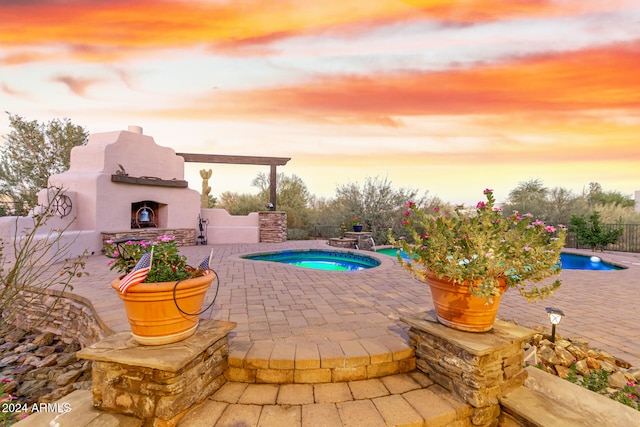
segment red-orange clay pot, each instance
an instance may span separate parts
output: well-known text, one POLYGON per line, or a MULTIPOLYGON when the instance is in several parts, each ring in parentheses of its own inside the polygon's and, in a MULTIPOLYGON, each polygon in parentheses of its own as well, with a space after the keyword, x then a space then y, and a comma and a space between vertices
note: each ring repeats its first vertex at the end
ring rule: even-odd
POLYGON ((507 290, 506 281, 498 277, 500 296, 493 296, 493 304, 487 304, 486 299, 472 295, 467 284, 455 285, 447 278, 439 279, 428 271, 426 279, 426 283, 430 286, 436 314, 439 322, 454 329, 470 332, 486 332, 492 329, 498 311, 501 295, 507 290))
POLYGON ((118 292, 118 296, 123 300, 133 337, 137 343, 144 345, 163 345, 183 340, 194 334, 199 322, 199 315, 187 315, 179 311, 175 301, 182 310, 187 313, 194 314, 201 311, 205 295, 216 275, 211 272, 206 275, 190 279, 185 279, 178 284, 174 301, 173 291, 176 282, 148 283, 142 283, 130 287, 125 295, 118 290, 120 278, 114 279, 110 285, 118 292))

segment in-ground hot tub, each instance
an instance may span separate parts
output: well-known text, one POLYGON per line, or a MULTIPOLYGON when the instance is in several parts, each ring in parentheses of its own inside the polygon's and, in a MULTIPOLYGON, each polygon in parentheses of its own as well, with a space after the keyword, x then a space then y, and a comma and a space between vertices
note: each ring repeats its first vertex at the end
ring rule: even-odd
POLYGON ((380 265, 380 261, 372 257, 345 251, 315 250, 286 250, 282 251, 244 255, 241 258, 253 260, 283 263, 299 267, 322 270, 341 271, 355 271, 368 269, 376 267, 380 265))

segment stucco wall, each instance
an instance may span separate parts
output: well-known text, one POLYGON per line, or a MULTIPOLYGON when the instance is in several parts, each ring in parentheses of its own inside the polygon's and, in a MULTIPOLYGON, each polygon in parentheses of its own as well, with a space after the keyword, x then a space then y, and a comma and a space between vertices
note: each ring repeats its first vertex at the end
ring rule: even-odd
MULTIPOLYGON (((202 218, 209 222, 206 228, 206 232, 208 244, 229 244, 233 243, 238 244, 259 243, 259 218, 258 213, 251 213, 245 216, 233 216, 223 209, 202 209, 202 218)), ((196 236, 200 234, 198 229, 196 236)))

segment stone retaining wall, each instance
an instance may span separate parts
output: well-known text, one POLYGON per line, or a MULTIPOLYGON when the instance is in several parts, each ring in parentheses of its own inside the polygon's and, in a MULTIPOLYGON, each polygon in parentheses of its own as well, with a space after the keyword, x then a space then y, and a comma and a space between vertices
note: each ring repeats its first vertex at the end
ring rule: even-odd
POLYGON ((18 328, 25 330, 34 330, 40 332, 49 332, 71 340, 77 340, 82 347, 88 346, 112 334, 112 330, 100 320, 90 301, 80 296, 65 292, 48 289, 41 289, 34 288, 20 291, 12 303, 20 314, 12 323, 18 328))

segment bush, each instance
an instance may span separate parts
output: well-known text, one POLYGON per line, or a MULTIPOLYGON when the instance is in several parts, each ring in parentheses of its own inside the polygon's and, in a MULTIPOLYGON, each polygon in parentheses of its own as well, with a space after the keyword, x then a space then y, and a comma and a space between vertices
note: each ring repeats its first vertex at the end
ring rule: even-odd
POLYGON ((600 215, 597 211, 593 211, 587 220, 584 216, 572 215, 570 222, 569 231, 575 233, 578 244, 589 246, 593 251, 598 250, 603 251, 606 246, 610 244, 614 244, 618 241, 622 234, 623 230, 620 224, 616 227, 609 227, 603 226, 600 219, 600 215))
POLYGON ((287 228, 287 240, 307 240, 309 236, 308 232, 304 229, 287 228))
MULTIPOLYGON (((72 290, 71 280, 82 275, 85 264, 86 253, 74 259, 64 258, 75 242, 65 242, 62 237, 68 226, 58 230, 44 231, 48 229, 47 223, 54 215, 54 203, 62 193, 62 189, 56 189, 47 205, 41 207, 40 212, 32 216, 33 226, 18 231, 18 217, 16 220, 12 245, 13 254, 9 259, 3 251, 7 242, 0 242, 0 315, 2 322, 0 329, 0 336, 11 330, 18 321, 24 318, 21 307, 42 300, 46 290, 55 286, 58 291, 72 290)), ((33 324, 23 329, 36 328, 38 324, 33 324)), ((41 324, 47 318, 39 319, 41 324)), ((49 309, 53 310, 56 302, 49 309)))

